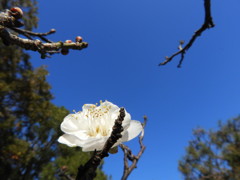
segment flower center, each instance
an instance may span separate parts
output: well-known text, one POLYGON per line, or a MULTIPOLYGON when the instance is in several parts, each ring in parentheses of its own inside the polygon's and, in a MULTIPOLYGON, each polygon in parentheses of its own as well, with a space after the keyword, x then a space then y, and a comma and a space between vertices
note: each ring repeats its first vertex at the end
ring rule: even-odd
POLYGON ((108 131, 105 127, 101 126, 97 126, 97 127, 90 129, 89 130, 87 134, 92 137, 96 137, 97 135, 106 136, 109 134, 109 129, 108 131))
POLYGON ((101 105, 97 107, 96 105, 91 105, 87 110, 85 115, 89 123, 89 126, 87 134, 92 137, 101 136, 106 136, 110 135, 111 131, 112 124, 110 123, 112 122, 110 118, 111 117, 109 111, 112 107, 110 106, 103 106, 101 105))

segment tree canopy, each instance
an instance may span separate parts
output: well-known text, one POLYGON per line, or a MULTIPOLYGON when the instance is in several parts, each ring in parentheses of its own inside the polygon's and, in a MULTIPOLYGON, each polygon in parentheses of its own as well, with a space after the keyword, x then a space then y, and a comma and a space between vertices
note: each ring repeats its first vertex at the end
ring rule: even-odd
POLYGON ((207 131, 203 129, 198 129, 194 130, 194 140, 190 141, 189 145, 186 149, 186 155, 179 162, 179 169, 187 180, 225 180, 229 179, 235 180, 240 179, 240 117, 238 117, 227 121, 226 125, 219 122, 219 129, 214 131, 212 130, 207 131))

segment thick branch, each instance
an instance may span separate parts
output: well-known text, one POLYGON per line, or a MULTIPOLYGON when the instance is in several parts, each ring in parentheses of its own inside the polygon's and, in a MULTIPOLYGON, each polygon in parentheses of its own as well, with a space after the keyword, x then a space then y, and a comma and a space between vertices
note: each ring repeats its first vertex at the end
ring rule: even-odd
POLYGON ((123 121, 125 116, 125 112, 124 108, 120 108, 120 113, 118 117, 115 121, 115 123, 112 129, 113 129, 111 135, 106 142, 102 150, 98 152, 95 151, 94 155, 92 157, 84 166, 80 166, 78 169, 78 173, 76 179, 77 180, 93 180, 96 175, 96 170, 99 165, 100 165, 101 161, 103 158, 108 156, 108 153, 109 151, 112 147, 118 140, 118 139, 122 137, 121 132, 123 131, 122 122, 123 121))
MULTIPOLYGON (((139 139, 140 149, 137 155, 134 155, 131 150, 130 148, 123 144, 120 145, 120 146, 124 153, 124 170, 123 175, 121 179, 122 180, 126 180, 131 173, 137 166, 137 164, 139 160, 144 152, 146 148, 143 143, 144 134, 143 134, 139 136, 139 139), (131 161, 132 163, 129 167, 128 161, 131 161)), ((147 117, 145 115, 144 117, 144 123, 142 123, 143 129, 145 126, 147 121, 147 117)))
POLYGON ((166 56, 165 59, 165 61, 159 64, 159 66, 164 65, 165 65, 171 61, 174 57, 180 54, 181 54, 181 58, 179 62, 178 67, 181 67, 182 62, 183 62, 186 51, 191 48, 191 47, 197 38, 197 37, 201 36, 201 35, 206 29, 213 28, 215 26, 212 19, 211 12, 211 0, 204 0, 205 18, 203 25, 197 30, 187 44, 182 48, 183 41, 181 41, 179 47, 179 51, 175 53, 169 57, 166 56))

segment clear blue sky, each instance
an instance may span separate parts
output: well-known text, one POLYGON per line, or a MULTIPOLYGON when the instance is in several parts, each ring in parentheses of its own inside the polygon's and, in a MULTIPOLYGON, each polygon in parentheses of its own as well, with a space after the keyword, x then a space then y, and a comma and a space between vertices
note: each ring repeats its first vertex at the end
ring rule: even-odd
MULTIPOLYGON (((239 115, 240 111, 240 60, 239 55, 240 49, 239 0, 225 1, 212 1, 212 13, 216 27, 203 33, 186 55, 182 69, 176 68, 179 57, 166 66, 158 67, 158 63, 162 61, 166 55, 170 55, 177 50, 178 40, 189 40, 193 32, 199 28, 203 21, 204 16, 203 5, 203 0, 194 1, 190 0, 132 0, 78 1, 70 0, 66 1, 52 0, 50 1, 39 1, 39 26, 37 31, 45 32, 52 28, 56 29, 57 33, 48 37, 54 41, 70 39, 74 40, 77 35, 81 36, 89 43, 89 47, 82 51, 72 51, 68 56, 54 55, 51 59, 41 60, 38 53, 31 53, 33 66, 47 65, 49 72, 48 80, 52 87, 52 92, 55 96, 54 103, 65 107, 70 110, 80 110, 83 104, 100 102, 98 100, 107 100, 126 108, 134 120, 142 120, 142 116, 146 114, 149 119, 145 132, 144 142, 147 148, 136 169, 130 176, 128 180, 174 180, 183 179, 177 168, 179 159, 184 155, 185 149, 192 137, 192 129, 197 127, 210 128, 216 128, 218 119, 225 121, 230 118, 239 115)), ((105 159, 104 169, 107 174, 112 175, 114 180, 120 179, 123 169, 122 152, 105 159)), ((138 145, 136 140, 127 143, 134 151, 138 150, 138 145)))

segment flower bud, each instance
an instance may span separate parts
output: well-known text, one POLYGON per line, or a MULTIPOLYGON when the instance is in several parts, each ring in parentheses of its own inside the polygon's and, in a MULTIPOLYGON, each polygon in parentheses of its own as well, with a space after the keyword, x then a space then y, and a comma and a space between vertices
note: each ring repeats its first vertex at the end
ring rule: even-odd
POLYGON ((72 43, 72 40, 66 40, 65 43, 72 43))
POLYGON ((55 33, 56 31, 56 29, 51 29, 50 31, 51 33, 55 33))
POLYGON ((77 41, 75 42, 79 42, 79 43, 83 41, 81 40, 83 40, 81 36, 77 36, 75 40, 77 41))
POLYGON ((69 50, 65 48, 62 48, 61 51, 62 56, 63 55, 67 55, 69 52, 69 50))
POLYGON ((21 8, 17 7, 14 7, 10 9, 10 14, 17 19, 19 19, 23 17, 23 12, 21 8))

